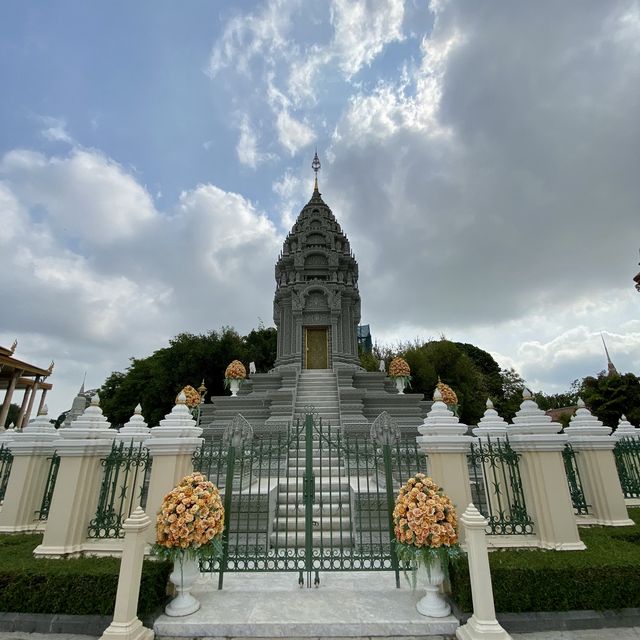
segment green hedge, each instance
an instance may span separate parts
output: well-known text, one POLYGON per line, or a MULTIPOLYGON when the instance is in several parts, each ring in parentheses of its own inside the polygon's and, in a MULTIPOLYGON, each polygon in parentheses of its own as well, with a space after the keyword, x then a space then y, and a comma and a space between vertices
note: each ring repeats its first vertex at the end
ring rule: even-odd
MULTIPOLYGON (((26 613, 113 615, 120 565, 119 559, 86 557, 70 559, 35 559, 32 554, 34 549, 41 541, 41 535, 6 535, 0 537, 0 611, 26 613)), ((166 562, 144 561, 137 612, 143 617, 152 613, 164 603, 167 580, 172 565, 166 562)))
MULTIPOLYGON (((629 607, 640 607, 640 509, 630 509, 629 514, 637 525, 626 527, 603 527, 581 528, 580 535, 588 550, 582 551, 504 550, 494 551, 489 554, 496 611, 505 612, 584 610, 616 610, 629 607)), ((466 557, 451 569, 451 582, 453 598, 462 611, 470 612, 472 608, 471 594, 467 561, 466 557)))

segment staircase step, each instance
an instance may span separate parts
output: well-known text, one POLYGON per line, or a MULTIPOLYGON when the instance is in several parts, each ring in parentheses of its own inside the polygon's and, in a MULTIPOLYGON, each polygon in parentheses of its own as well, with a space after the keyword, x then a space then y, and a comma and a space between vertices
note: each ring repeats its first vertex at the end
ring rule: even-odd
MULTIPOLYGON (((314 499, 317 504, 327 504, 348 502, 350 498, 350 493, 346 488, 341 491, 334 489, 330 491, 324 489, 320 492, 316 486, 314 499)), ((302 493, 282 491, 278 493, 278 506, 297 504, 303 506, 303 500, 302 493)))
MULTIPOLYGON (((337 477, 345 477, 345 467, 333 467, 329 468, 328 466, 317 467, 313 466, 313 472, 316 478, 337 477)), ((304 471, 305 467, 301 465, 302 466, 298 466, 294 465, 289 465, 289 469, 294 469, 304 471)))
MULTIPOLYGON (((342 517, 338 516, 316 516, 312 518, 312 526, 314 530, 331 531, 335 533, 340 531, 345 532, 350 531, 351 520, 348 514, 344 514, 342 517)), ((279 532, 288 531, 304 531, 306 526, 306 521, 304 516, 292 516, 290 517, 280 517, 276 519, 275 526, 275 530, 279 532)))
MULTIPOLYGON (((350 504, 347 502, 329 502, 321 503, 317 501, 312 506, 312 516, 321 515, 328 515, 342 513, 344 518, 344 514, 350 514, 350 504)), ((278 516, 295 516, 304 517, 306 511, 304 503, 298 505, 289 503, 279 505, 277 512, 278 516)))
MULTIPOLYGON (((334 534, 331 538, 328 534, 328 532, 314 531, 312 535, 312 546, 325 548, 332 547, 343 547, 350 546, 354 543, 351 534, 344 532, 342 536, 334 534)), ((294 531, 289 533, 281 532, 274 532, 271 536, 270 540, 272 545, 280 547, 305 547, 305 531, 294 531)))

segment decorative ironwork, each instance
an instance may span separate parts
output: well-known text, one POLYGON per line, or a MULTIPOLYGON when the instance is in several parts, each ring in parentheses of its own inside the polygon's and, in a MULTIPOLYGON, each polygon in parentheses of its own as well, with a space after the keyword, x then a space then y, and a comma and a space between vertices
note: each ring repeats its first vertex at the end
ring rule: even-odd
POLYGON ((575 452, 570 444, 566 443, 562 453, 563 460, 570 494, 574 511, 578 515, 587 515, 589 512, 584 493, 578 465, 575 452))
POLYGON ((614 455, 621 485, 625 498, 640 498, 640 438, 626 437, 619 440, 614 447, 614 455))
POLYGON ((123 442, 114 442, 111 451, 107 457, 102 460, 104 470, 96 513, 89 525, 88 532, 88 538, 120 538, 124 536, 122 525, 124 521, 138 505, 142 500, 146 473, 149 468, 149 451, 141 444, 136 444, 132 442, 128 445, 123 442))
POLYGON ((218 562, 202 561, 201 570, 218 573, 221 587, 225 571, 297 571, 301 585, 318 584, 320 571, 392 570, 399 574, 392 541, 391 515, 395 495, 402 482, 419 470, 426 470, 426 457, 418 452, 416 443, 406 443, 391 437, 386 444, 374 443, 367 433, 345 439, 339 429, 323 424, 310 413, 286 430, 264 433, 239 447, 230 439, 226 447, 221 439, 206 442, 194 456, 194 469, 204 473, 220 487, 224 499, 226 526, 223 536, 223 556, 218 562))
POLYGON ((526 508, 518 462, 520 456, 514 452, 508 441, 490 441, 488 438, 486 442, 472 443, 469 456, 471 488, 474 503, 488 520, 487 533, 498 535, 521 535, 533 533, 533 521, 526 508))
POLYGON ((60 462, 60 457, 55 451, 49 459, 50 463, 41 504, 40 509, 36 513, 38 516, 39 520, 47 520, 51 503, 55 488, 60 462))
POLYGON ((13 461, 13 455, 8 447, 1 443, 0 448, 0 504, 4 499, 13 461))

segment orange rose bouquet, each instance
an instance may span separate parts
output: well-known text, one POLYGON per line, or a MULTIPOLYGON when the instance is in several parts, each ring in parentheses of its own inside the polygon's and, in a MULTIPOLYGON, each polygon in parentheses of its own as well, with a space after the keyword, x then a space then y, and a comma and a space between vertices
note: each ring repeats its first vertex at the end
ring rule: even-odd
POLYGON ((393 515, 393 521, 396 546, 396 554, 405 567, 413 571, 415 586, 415 571, 420 563, 428 568, 434 560, 440 560, 446 575, 449 559, 455 559, 461 555, 458 539, 456 511, 449 497, 444 495, 441 488, 423 473, 416 473, 400 490, 396 499, 393 515))
POLYGON ((156 519, 156 543, 153 551, 164 558, 174 560, 181 556, 187 555, 193 557, 220 557, 222 549, 220 538, 224 528, 224 510, 219 490, 200 473, 196 472, 183 478, 179 485, 166 495, 156 519))
POLYGON ((442 397, 442 400, 447 406, 454 414, 456 416, 458 416, 458 399, 456 394, 450 386, 442 382, 438 375, 438 382, 435 387, 439 390, 442 397))
POLYGON ((411 371, 409 365, 405 359, 399 356, 392 359, 389 366, 388 375, 395 380, 401 380, 404 385, 409 385, 411 378, 411 371))
POLYGON ((225 371, 224 378, 224 384, 225 388, 229 387, 232 380, 238 380, 241 384, 246 378, 246 369, 242 363, 238 360, 233 360, 227 367, 225 371))
POLYGON ((201 397, 197 390, 190 385, 186 385, 182 390, 185 395, 186 401, 186 405, 191 409, 196 408, 201 402, 201 397))

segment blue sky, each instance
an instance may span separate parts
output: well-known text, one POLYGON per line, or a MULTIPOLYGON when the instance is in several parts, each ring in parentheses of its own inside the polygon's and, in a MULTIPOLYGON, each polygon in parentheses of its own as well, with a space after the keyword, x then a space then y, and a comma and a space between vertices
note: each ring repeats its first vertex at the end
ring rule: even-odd
POLYGON ((359 266, 364 319, 379 341, 445 336, 489 349, 503 366, 516 366, 535 390, 562 391, 575 379, 604 368, 600 332, 604 331, 615 363, 622 370, 640 371, 640 299, 630 280, 637 271, 640 194, 637 171, 640 142, 640 8, 637 0, 602 2, 477 3, 470 0, 333 0, 314 4, 295 0, 266 0, 262 2, 4 2, 0 8, 0 324, 0 344, 19 340, 18 356, 44 364, 56 359, 52 413, 66 409, 86 370, 88 386, 99 386, 109 371, 126 369, 129 357, 147 355, 180 331, 203 331, 231 324, 243 332, 272 317, 273 268, 282 240, 312 190, 310 164, 316 145, 322 160, 321 191, 350 238, 359 266))

